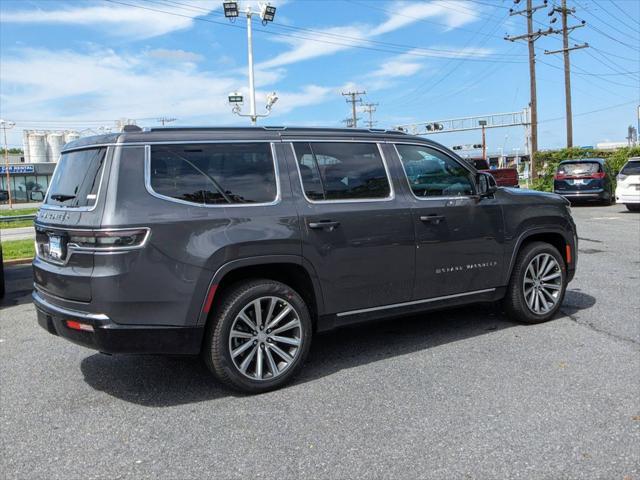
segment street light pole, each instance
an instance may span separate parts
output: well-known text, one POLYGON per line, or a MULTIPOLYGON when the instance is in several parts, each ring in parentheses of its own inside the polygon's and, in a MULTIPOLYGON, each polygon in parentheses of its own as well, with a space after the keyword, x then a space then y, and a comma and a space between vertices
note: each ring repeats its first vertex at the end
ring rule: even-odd
POLYGON ((254 74, 253 54, 252 37, 252 17, 253 13, 250 6, 248 6, 246 11, 247 23, 248 53, 249 84, 250 106, 250 115, 251 123, 255 126, 257 122, 255 97, 254 74))
POLYGON ((9 164, 9 160, 7 138, 7 129, 12 129, 15 125, 15 123, 10 121, 0 120, 0 125, 3 130, 4 136, 4 143, 5 165, 6 183, 7 187, 8 195, 9 208, 12 208, 13 201, 12 200, 12 196, 10 180, 9 164))

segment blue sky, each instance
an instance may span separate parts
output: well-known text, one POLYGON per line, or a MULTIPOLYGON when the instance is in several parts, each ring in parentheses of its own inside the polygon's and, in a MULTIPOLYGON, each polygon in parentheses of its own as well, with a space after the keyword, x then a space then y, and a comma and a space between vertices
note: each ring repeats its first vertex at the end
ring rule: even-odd
MULTIPOLYGON (((530 100, 526 44, 505 42, 504 34, 521 34, 526 28, 524 17, 509 16, 510 0, 452 0, 430 1, 358 0, 293 0, 271 2, 278 7, 274 24, 253 23, 258 107, 263 106, 268 92, 277 91, 279 100, 265 124, 340 126, 351 110, 339 92, 350 89, 367 90, 366 101, 379 103, 375 117, 377 127, 482 114, 522 110, 530 100)), ((3 0, 0 6, 0 117, 17 122, 8 142, 19 147, 22 128, 110 128, 116 118, 134 118, 143 126, 157 125, 157 117, 177 117, 173 125, 246 125, 248 120, 233 116, 225 98, 234 89, 246 93, 246 32, 243 18, 232 24, 223 17, 220 1, 172 0, 55 1, 3 0)), ((628 125, 636 125, 640 91, 640 0, 568 0, 568 5, 577 9, 571 25, 585 20, 587 25, 572 32, 571 44, 588 42, 591 47, 571 53, 575 145, 593 145, 597 142, 624 140, 628 125)), ((564 145, 564 88, 561 55, 544 55, 544 51, 562 48, 558 35, 536 41, 538 63, 539 147, 556 148, 564 145)), ((491 130, 488 135, 489 151, 522 149, 524 133, 521 128, 491 130)), ((444 144, 479 143, 479 132, 433 136, 444 144)), ((536 13, 536 29, 548 27, 547 8, 536 13)))

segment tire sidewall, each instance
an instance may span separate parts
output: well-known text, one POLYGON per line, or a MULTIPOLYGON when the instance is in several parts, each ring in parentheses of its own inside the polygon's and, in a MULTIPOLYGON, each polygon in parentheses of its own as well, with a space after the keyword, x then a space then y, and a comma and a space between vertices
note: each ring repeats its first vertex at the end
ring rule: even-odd
MULTIPOLYGON (((215 371, 222 380, 226 379, 234 386, 246 392, 255 393, 263 392, 275 389, 287 383, 298 373, 304 362, 310 348, 312 333, 312 324, 308 309, 301 296, 291 288, 284 284, 270 280, 258 280, 237 287, 234 291, 242 290, 241 294, 236 296, 230 295, 231 302, 223 302, 221 310, 217 316, 211 347, 222 353, 213 360, 215 371), (286 372, 274 379, 260 381, 250 379, 238 371, 233 362, 229 348, 229 336, 234 320, 241 310, 254 300, 267 296, 277 297, 287 301, 297 311, 301 324, 301 344, 299 352, 292 365, 288 367, 286 372)), ((211 350, 206 354, 211 355, 211 350)))

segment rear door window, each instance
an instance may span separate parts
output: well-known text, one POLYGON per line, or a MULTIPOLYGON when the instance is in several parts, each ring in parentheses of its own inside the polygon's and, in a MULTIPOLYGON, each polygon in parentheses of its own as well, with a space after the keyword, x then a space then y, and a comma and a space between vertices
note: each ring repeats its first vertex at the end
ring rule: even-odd
POLYGON ((106 148, 94 148, 62 153, 50 184, 45 204, 54 206, 67 207, 91 207, 95 205, 102 176, 106 155, 106 148))
POLYGON ((194 203, 215 205, 269 203, 275 201, 277 196, 277 188, 274 161, 269 143, 220 143, 222 144, 151 145, 150 174, 150 183, 154 192, 163 196, 194 203))
POLYGON ((306 197, 312 201, 335 200, 348 200, 381 199, 389 198, 391 194, 391 188, 383 160, 377 145, 372 143, 318 142, 313 143, 295 143, 294 146, 302 183, 306 197))

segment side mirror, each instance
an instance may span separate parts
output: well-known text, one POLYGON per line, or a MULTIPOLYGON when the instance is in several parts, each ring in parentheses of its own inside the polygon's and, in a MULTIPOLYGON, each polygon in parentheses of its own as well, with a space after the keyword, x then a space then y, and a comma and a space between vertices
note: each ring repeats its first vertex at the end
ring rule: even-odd
POLYGON ((476 178, 477 192, 480 197, 489 197, 493 195, 497 190, 497 184, 494 177, 490 174, 485 172, 478 172, 476 178))

